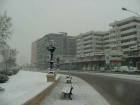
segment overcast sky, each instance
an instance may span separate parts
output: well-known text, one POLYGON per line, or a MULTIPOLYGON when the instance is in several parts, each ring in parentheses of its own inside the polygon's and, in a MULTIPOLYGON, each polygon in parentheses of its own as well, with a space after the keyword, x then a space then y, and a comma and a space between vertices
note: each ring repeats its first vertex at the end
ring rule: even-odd
POLYGON ((132 14, 121 10, 121 7, 125 7, 137 12, 140 13, 140 0, 0 0, 0 11, 1 13, 6 10, 8 15, 12 17, 13 27, 13 36, 10 42, 9 42, 12 47, 17 49, 19 52, 18 61, 21 65, 25 63, 30 62, 31 48, 31 43, 37 39, 48 33, 55 32, 68 32, 68 34, 74 36, 80 34, 78 33, 86 32, 92 30, 108 30, 109 28, 108 24, 113 21, 129 17, 134 15, 132 14))

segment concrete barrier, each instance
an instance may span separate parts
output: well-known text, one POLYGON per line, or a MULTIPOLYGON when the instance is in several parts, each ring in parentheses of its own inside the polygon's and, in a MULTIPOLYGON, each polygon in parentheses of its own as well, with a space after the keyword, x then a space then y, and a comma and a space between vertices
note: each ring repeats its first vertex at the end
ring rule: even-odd
POLYGON ((45 97, 49 96, 49 95, 53 89, 57 84, 59 81, 60 77, 56 78, 56 79, 50 86, 43 90, 35 96, 27 101, 23 104, 21 105, 40 105, 42 101, 45 97))

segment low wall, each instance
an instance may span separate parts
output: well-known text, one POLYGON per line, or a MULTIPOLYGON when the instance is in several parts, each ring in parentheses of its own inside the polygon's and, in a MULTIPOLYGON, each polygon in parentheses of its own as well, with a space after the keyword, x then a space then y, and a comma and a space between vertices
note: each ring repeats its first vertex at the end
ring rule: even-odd
POLYGON ((51 85, 38 94, 32 98, 27 101, 23 104, 21 105, 40 105, 40 104, 45 97, 49 96, 49 95, 53 89, 57 84, 59 81, 60 77, 58 77, 51 85))

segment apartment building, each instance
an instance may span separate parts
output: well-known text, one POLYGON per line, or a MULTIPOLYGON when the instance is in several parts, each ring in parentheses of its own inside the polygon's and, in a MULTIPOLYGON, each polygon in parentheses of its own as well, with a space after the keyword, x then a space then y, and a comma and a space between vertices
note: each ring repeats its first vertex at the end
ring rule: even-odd
POLYGON ((90 59, 99 55, 103 55, 104 56, 104 60, 105 62, 107 57, 108 59, 108 56, 112 64, 120 64, 122 60, 122 57, 124 57, 128 59, 128 62, 131 55, 131 61, 133 57, 135 65, 136 67, 136 63, 140 57, 140 17, 128 17, 130 18, 123 19, 119 21, 111 22, 113 23, 109 24, 111 27, 108 31, 104 32, 98 32, 92 31, 85 33, 83 33, 77 36, 77 57, 79 58, 81 57, 86 58, 88 57, 87 61, 92 61, 95 59, 90 59))
POLYGON ((32 66, 35 66, 37 63, 37 41, 36 41, 32 43, 31 54, 31 62, 32 66))
POLYGON ((49 46, 49 43, 52 39, 55 43, 55 45, 56 49, 54 53, 54 61, 58 58, 60 59, 58 60, 63 62, 63 60, 68 59, 71 57, 73 57, 74 58, 76 54, 76 43, 75 38, 71 36, 67 36, 67 33, 62 32, 60 33, 52 33, 48 34, 43 37, 32 43, 32 56, 31 61, 32 65, 36 65, 35 66, 41 69, 45 69, 48 68, 49 65, 50 53, 47 49, 47 46, 49 46))
MULTIPOLYGON (((110 44, 111 44, 115 47, 120 48, 126 56, 129 56, 130 52, 137 51, 139 50, 140 40, 140 17, 129 17, 129 18, 118 21, 116 21, 110 24, 110 25, 112 28, 110 32, 110 36, 115 37, 111 39, 110 37, 110 40, 111 41, 110 44)), ((138 53, 137 54, 135 53, 134 55, 137 55, 138 53)))
POLYGON ((102 32, 98 32, 90 31, 91 32, 83 33, 77 36, 77 55, 78 59, 80 57, 86 57, 90 56, 99 55, 103 53, 103 35, 106 33, 102 32))
POLYGON ((114 66, 120 66, 123 62, 125 65, 129 65, 130 61, 133 62, 134 65, 131 66, 137 66, 137 68, 140 64, 140 17, 130 17, 128 18, 113 22, 110 24, 109 25, 111 26, 109 30, 107 31, 91 31, 84 33, 79 34, 76 38, 77 50, 77 58, 74 60, 68 63, 65 63, 61 66, 63 66, 68 69, 69 69, 69 67, 76 70, 99 70, 101 66, 102 67, 103 67, 107 64, 108 64, 113 67, 114 66))
POLYGON ((110 33, 111 32, 108 31, 104 32, 104 33, 102 37, 103 37, 103 41, 102 39, 103 43, 103 49, 105 50, 109 50, 110 49, 110 45, 112 44, 109 43, 110 39, 110 33))
POLYGON ((72 58, 76 56, 76 38, 73 36, 67 36, 67 47, 66 45, 67 49, 66 52, 67 50, 66 55, 69 55, 66 57, 72 58))

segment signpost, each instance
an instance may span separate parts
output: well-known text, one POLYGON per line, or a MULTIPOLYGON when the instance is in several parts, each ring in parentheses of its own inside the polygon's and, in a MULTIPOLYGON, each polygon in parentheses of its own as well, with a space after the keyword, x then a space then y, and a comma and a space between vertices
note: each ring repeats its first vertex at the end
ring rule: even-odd
POLYGON ((107 53, 107 55, 105 55, 105 58, 106 64, 110 64, 110 57, 107 53))
POLYGON ((109 71, 110 69, 110 55, 108 54, 106 54, 105 57, 106 66, 109 71))

